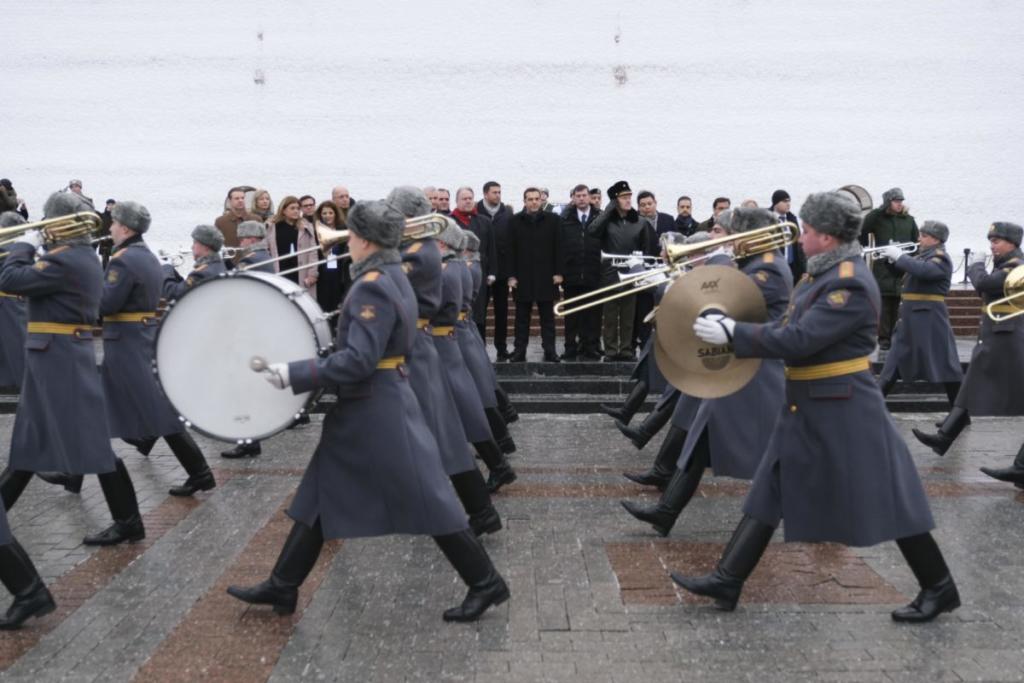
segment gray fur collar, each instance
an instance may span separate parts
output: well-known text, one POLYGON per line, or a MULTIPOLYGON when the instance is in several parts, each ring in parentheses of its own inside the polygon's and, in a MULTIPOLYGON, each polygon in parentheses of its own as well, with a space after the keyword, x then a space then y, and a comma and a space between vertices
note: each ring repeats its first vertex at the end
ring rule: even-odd
POLYGON ((354 281, 366 272, 384 265, 401 263, 401 255, 397 249, 380 249, 363 260, 358 263, 352 263, 349 267, 351 276, 354 281))
POLYGON ((844 243, 832 250, 809 257, 807 261, 807 272, 812 276, 817 276, 825 272, 840 262, 852 257, 860 257, 862 250, 861 245, 857 242, 844 243))

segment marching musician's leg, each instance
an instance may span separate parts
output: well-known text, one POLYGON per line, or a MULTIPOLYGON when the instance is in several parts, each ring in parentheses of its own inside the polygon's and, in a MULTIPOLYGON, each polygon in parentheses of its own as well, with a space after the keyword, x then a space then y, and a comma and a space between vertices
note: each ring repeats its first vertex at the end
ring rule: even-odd
POLYGON ((461 605, 445 611, 443 617, 445 621, 463 622, 477 620, 489 607, 505 602, 510 596, 508 586, 495 568, 488 554, 479 541, 469 529, 455 533, 433 537, 438 546, 451 564, 457 571, 469 590, 461 605))
POLYGON ((472 443, 474 447, 489 470, 487 485, 490 492, 495 493, 504 485, 514 482, 518 477, 505 456, 493 440, 472 443))
POLYGON ((15 630, 30 618, 43 616, 53 611, 56 607, 53 597, 43 582, 31 560, 16 539, 12 543, 0 546, 0 581, 14 597, 14 601, 0 620, 0 630, 15 630))
POLYGON ((943 456, 958 436, 969 423, 969 415, 966 409, 954 406, 943 422, 936 434, 927 434, 915 428, 911 431, 920 442, 929 447, 938 455, 943 456))
POLYGON ((658 534, 664 537, 668 535, 675 522, 696 491, 706 469, 710 463, 710 454, 707 427, 701 435, 685 468, 676 469, 658 502, 655 506, 643 506, 627 501, 620 501, 625 510, 639 520, 650 523, 658 534))
POLYGON ((505 421, 502 417, 497 407, 492 407, 488 408, 483 408, 492 433, 501 451, 506 454, 510 454, 516 451, 516 446, 514 441, 510 434, 505 421))
POLYGON ((879 387, 883 397, 887 396, 892 390, 897 382, 899 381, 900 377, 899 370, 893 372, 891 376, 883 378, 883 376, 879 376, 878 381, 879 387))
POLYGON ((632 418, 643 404, 649 392, 649 387, 646 381, 640 380, 634 384, 629 394, 625 400, 621 405, 617 405, 606 403, 600 404, 600 410, 624 425, 628 425, 632 418))
POLYGON ((305 580, 314 566, 320 554, 324 541, 321 524, 319 518, 311 528, 299 522, 295 522, 282 548, 269 579, 251 587, 229 586, 227 592, 235 598, 251 604, 271 605, 275 613, 285 615, 295 613, 298 596, 298 589, 305 580))
POLYGON ((88 536, 82 541, 86 545, 115 545, 126 541, 135 542, 145 538, 145 531, 132 481, 122 460, 115 457, 116 467, 115 471, 97 475, 114 522, 106 529, 94 535, 88 536))
POLYGON ((493 505, 487 485, 480 470, 474 467, 474 469, 449 476, 452 484, 469 518, 470 527, 477 536, 497 532, 503 527, 500 515, 493 505))
POLYGON ((495 392, 497 399, 499 410, 506 424, 510 424, 518 420, 519 416, 517 410, 511 402, 507 393, 501 385, 497 383, 495 392))
POLYGON ((999 480, 1015 484, 1016 487, 1024 489, 1024 444, 1022 444, 1011 466, 1006 468, 997 468, 980 467, 981 471, 989 476, 999 480))
POLYGON ((951 408, 954 406, 956 399, 961 387, 962 382, 948 382, 944 384, 945 391, 951 408))
POLYGON ((676 470, 676 462, 679 457, 687 437, 687 431, 672 425, 662 443, 653 465, 650 469, 642 473, 635 473, 625 472, 624 476, 635 483, 647 486, 655 486, 661 489, 665 488, 676 470))
POLYGON ((616 426, 631 442, 638 449, 643 449, 647 444, 664 426, 672 416, 676 406, 676 401, 669 400, 661 402, 648 414, 640 425, 634 428, 629 426, 623 422, 616 421, 616 426))
POLYGON ((147 437, 138 439, 134 438, 123 438, 122 440, 133 446, 144 456, 148 456, 158 440, 157 437, 147 437))
POLYGON ((776 529, 745 514, 734 532, 730 541, 716 567, 711 574, 700 577, 688 577, 675 572, 670 573, 672 580, 685 589, 695 594, 713 598, 717 608, 728 611, 734 610, 744 584, 758 563, 776 529))
POLYGON ((55 485, 63 486, 66 491, 76 494, 80 493, 84 480, 83 475, 74 475, 63 473, 43 472, 35 473, 39 478, 48 483, 55 485))
POLYGON ((892 612, 892 617, 895 621, 916 622, 930 621, 944 612, 951 612, 960 606, 960 597, 947 565, 936 542, 930 533, 923 533, 915 536, 897 539, 896 543, 917 579, 921 590, 915 599, 908 605, 892 612))
POLYGON ((5 510, 10 510, 18 500, 31 479, 33 473, 28 471, 16 470, 6 467, 0 475, 0 497, 2 499, 5 510))
POLYGON ((261 454, 261 448, 260 441, 255 440, 250 443, 240 444, 230 450, 221 452, 221 456, 228 459, 237 459, 247 457, 255 457, 261 454))
POLYGON ((187 479, 182 485, 173 487, 169 491, 170 495, 182 497, 191 495, 200 490, 205 491, 213 489, 216 485, 215 479, 200 448, 187 432, 181 432, 164 436, 166 442, 188 475, 187 479))

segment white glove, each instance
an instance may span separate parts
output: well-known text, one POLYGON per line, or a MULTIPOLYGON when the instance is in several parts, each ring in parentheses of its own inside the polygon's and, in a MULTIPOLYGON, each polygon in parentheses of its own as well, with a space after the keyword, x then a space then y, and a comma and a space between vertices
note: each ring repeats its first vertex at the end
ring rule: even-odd
POLYGON ((44 241, 41 231, 37 230, 28 230, 15 240, 16 243, 23 243, 31 245, 35 249, 41 247, 44 241))
POLYGON ((880 254, 892 263, 895 263, 904 253, 898 246, 892 245, 887 245, 881 249, 880 254))
POLYGON ((987 253, 984 251, 972 251, 969 260, 969 264, 973 265, 977 263, 981 263, 984 264, 987 258, 987 253))
POLYGON ((735 320, 720 314, 710 314, 696 318, 693 328, 694 332, 698 338, 707 343, 722 345, 732 342, 735 320))
POLYGON ((496 276, 492 275, 488 275, 486 280, 488 285, 493 285, 496 280, 496 276))
POLYGON ((289 372, 287 363, 271 363, 266 367, 264 378, 277 389, 284 389, 290 386, 289 372))

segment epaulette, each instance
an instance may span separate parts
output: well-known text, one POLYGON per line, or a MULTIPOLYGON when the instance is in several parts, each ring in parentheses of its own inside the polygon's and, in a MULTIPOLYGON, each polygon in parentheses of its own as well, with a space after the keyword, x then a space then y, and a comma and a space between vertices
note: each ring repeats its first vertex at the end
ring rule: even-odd
POLYGON ((414 254, 418 252, 422 247, 422 241, 417 241, 407 249, 407 253, 414 254))
POLYGON ((775 258, 775 254, 772 252, 768 252, 763 255, 763 262, 770 264, 774 263, 775 258))
POLYGON ((63 245, 46 251, 47 255, 55 255, 69 249, 69 245, 63 245))
POLYGON ((840 263, 838 276, 841 278, 849 278, 854 277, 855 273, 855 268, 854 264, 850 261, 844 261, 840 263))
POLYGON ((945 255, 945 251, 941 249, 936 249, 934 254, 940 256, 945 255))
POLYGON ((381 275, 380 271, 374 270, 366 273, 363 277, 364 280, 368 282, 375 282, 381 275))
POLYGON ((208 267, 208 264, 203 264, 194 268, 194 272, 200 272, 204 270, 208 267))

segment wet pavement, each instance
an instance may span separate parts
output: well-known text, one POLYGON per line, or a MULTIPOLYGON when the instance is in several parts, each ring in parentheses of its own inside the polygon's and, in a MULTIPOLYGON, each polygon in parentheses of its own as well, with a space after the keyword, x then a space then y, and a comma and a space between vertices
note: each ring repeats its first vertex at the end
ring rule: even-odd
MULTIPOLYGON (((964 607, 923 627, 893 624, 888 611, 916 595, 916 584, 893 543, 865 549, 774 543, 750 581, 736 613, 722 613, 676 589, 667 575, 670 569, 709 570, 736 523, 746 483, 708 477, 667 540, 623 513, 618 498, 655 498, 619 476, 622 470, 648 466, 661 437, 640 453, 627 444, 606 416, 532 414, 511 425, 520 479, 495 498, 506 528, 484 542, 512 589, 512 599, 472 625, 445 624, 440 613, 460 600, 465 588, 429 539, 409 536, 330 543, 303 589, 297 614, 281 618, 262 608, 249 608, 223 594, 227 584, 260 581, 269 571, 290 525, 282 512, 318 439, 319 420, 264 442, 262 457, 242 462, 221 459, 219 443, 198 438, 218 474, 218 489, 184 501, 168 497, 165 490, 184 476, 162 441, 148 459, 115 441, 135 481, 150 536, 141 544, 98 550, 81 546, 81 537, 109 523, 97 480, 89 477, 80 497, 34 480, 10 515, 13 528, 53 590, 61 609, 16 634, 0 634, 0 680, 147 681, 203 680, 476 681, 924 680, 1023 680, 1024 671, 1024 492, 988 479, 976 469, 982 465, 1006 465, 1024 437, 1020 419, 976 418, 945 458, 937 458, 911 438, 910 427, 931 423, 938 416, 905 414, 896 417, 928 489, 938 526, 936 534, 961 590, 964 607)), ((1 416, 0 439, 9 440, 13 416, 1 416)))

